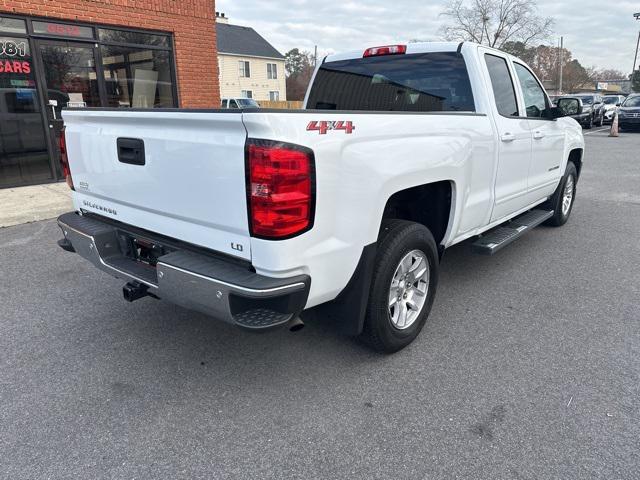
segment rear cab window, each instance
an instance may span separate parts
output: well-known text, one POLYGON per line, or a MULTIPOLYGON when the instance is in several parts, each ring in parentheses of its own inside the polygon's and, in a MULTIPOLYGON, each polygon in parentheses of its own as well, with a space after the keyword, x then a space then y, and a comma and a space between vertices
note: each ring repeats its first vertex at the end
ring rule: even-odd
POLYGON ((468 73, 463 56, 456 52, 431 52, 427 53, 380 56, 329 62, 322 65, 317 73, 307 101, 307 109, 372 111, 431 112, 475 112, 475 105, 468 73))
POLYGON ((505 58, 498 56, 489 54, 485 54, 485 62, 489 73, 496 106, 499 114, 506 117, 517 117, 519 114, 514 86, 507 62, 505 58))

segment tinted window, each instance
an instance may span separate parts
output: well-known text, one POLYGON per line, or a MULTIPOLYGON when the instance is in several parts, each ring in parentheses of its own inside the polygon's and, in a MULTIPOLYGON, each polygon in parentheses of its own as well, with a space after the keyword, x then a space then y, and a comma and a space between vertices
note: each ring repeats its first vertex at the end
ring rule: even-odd
POLYGON ((605 104, 617 104, 619 101, 618 97, 604 97, 603 100, 605 104))
POLYGON ((493 91, 498 112, 502 115, 507 116, 518 116, 518 110, 515 92, 511 76, 505 59, 494 55, 485 54, 485 59, 491 80, 493 91))
POLYGON ((636 107, 640 106, 640 96, 633 96, 635 97, 630 97, 626 99, 622 105, 624 107, 636 107))
POLYGON ((171 70, 171 55, 169 51, 122 46, 101 46, 102 59, 107 95, 108 107, 132 107, 136 108, 175 107, 175 100, 173 94, 173 76, 171 70))
POLYGON ((124 43, 150 45, 161 47, 169 47, 170 45, 168 36, 132 31, 128 31, 105 29, 99 29, 100 40, 104 42, 124 43))
POLYGON ((547 107, 546 94, 533 75, 527 68, 517 63, 514 63, 516 73, 522 89, 527 117, 536 117, 538 118, 547 116, 547 107))
POLYGON ((592 104, 594 100, 593 96, 578 96, 575 98, 579 98, 581 99, 583 104, 587 105, 591 105, 592 104))
POLYGON ((26 34, 26 25, 24 20, 11 18, 7 17, 0 17, 0 31, 4 32, 13 33, 21 33, 26 34))
POLYGON ((69 37, 89 38, 93 38, 93 28, 85 26, 80 26, 72 24, 67 24, 50 22, 34 21, 32 23, 34 33, 41 34, 48 34, 69 37))
POLYGON ((415 111, 419 112, 442 111, 476 111, 467 70, 463 57, 455 52, 432 53, 371 57, 325 63, 318 71, 306 106, 311 109, 382 111, 415 111))
POLYGON ((249 98, 244 98, 246 99, 238 99, 237 101, 240 107, 243 108, 255 108, 259 107, 258 103, 256 101, 249 98))

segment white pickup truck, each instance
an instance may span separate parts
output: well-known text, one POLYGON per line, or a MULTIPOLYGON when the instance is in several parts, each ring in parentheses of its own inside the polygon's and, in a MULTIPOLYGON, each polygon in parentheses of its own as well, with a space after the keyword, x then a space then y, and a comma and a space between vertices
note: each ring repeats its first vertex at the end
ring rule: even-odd
POLYGON ((568 221, 583 160, 584 142, 579 124, 563 115, 579 108, 577 99, 566 99, 555 108, 536 77, 522 61, 499 51, 471 43, 416 43, 381 47, 329 56, 317 67, 302 110, 72 109, 62 112, 66 128, 61 138, 63 166, 72 187, 75 210, 57 219, 65 237, 58 243, 66 250, 76 252, 102 270, 125 281, 124 297, 131 301, 150 295, 253 330, 282 326, 300 327, 299 313, 315 306, 337 320, 346 333, 360 336, 377 351, 394 352, 409 344, 423 328, 435 297, 440 260, 446 248, 474 236, 473 250, 490 255, 541 222, 559 226, 568 221))

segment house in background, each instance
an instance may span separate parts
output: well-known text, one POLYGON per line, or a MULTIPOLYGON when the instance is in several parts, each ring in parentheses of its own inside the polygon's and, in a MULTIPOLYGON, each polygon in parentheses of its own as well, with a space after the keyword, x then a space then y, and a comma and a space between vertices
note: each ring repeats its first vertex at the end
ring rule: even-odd
POLYGON ((216 12, 216 26, 218 57, 220 75, 219 80, 221 98, 236 97, 245 97, 252 98, 258 101, 286 101, 285 63, 283 55, 279 52, 252 28, 228 24, 228 18, 222 13, 216 12))

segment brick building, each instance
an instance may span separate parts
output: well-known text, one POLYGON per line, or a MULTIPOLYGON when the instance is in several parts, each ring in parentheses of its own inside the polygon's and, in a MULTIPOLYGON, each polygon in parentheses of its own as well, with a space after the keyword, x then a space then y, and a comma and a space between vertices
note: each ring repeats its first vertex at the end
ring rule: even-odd
POLYGON ((220 105, 215 26, 214 0, 0 0, 0 187, 55 181, 60 178, 57 154, 57 132, 61 126, 60 114, 62 107, 71 106, 130 108, 214 108, 220 105))

